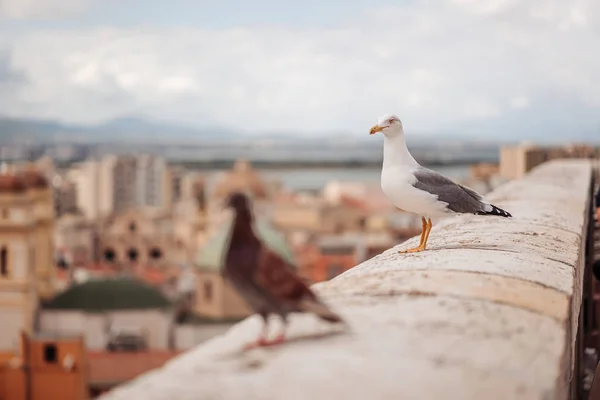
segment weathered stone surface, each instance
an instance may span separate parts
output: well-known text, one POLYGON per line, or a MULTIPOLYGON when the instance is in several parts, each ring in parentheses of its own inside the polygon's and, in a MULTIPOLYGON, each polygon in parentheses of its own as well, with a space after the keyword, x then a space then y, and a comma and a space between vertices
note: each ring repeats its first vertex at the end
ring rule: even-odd
POLYGON ((582 236, 585 232, 591 165, 584 161, 557 161, 539 167, 522 180, 508 183, 487 197, 494 203, 512 213, 514 218, 459 216, 436 222, 431 233, 427 252, 415 254, 398 254, 398 250, 416 245, 419 238, 414 238, 362 264, 333 280, 315 285, 315 290, 348 320, 352 332, 341 333, 310 316, 291 317, 290 343, 277 348, 241 352, 242 345, 255 338, 260 328, 259 318, 252 317, 235 326, 227 333, 105 396, 104 400, 157 399, 278 399, 292 400, 317 399, 445 399, 450 400, 563 399, 570 370, 570 347, 578 315, 571 315, 581 302, 582 236))

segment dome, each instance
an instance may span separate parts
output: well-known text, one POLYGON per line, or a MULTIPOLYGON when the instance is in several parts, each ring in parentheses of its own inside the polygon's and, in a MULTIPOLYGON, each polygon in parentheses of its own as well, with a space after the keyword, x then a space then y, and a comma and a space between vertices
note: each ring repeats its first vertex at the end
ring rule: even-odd
POLYGON ((73 286, 58 295, 44 305, 44 309, 53 310, 80 310, 90 312, 142 309, 163 309, 171 306, 170 301, 158 290, 141 281, 127 277, 99 279, 93 279, 73 286))
POLYGON ((11 174, 0 174, 0 193, 19 193, 24 192, 27 188, 25 181, 19 176, 11 174))
MULTIPOLYGON (((218 271, 221 269, 223 260, 229 241, 229 235, 233 221, 232 219, 228 219, 218 231, 210 237, 206 244, 201 248, 197 255, 195 262, 196 267, 201 270, 218 271)), ((265 220, 259 220, 255 225, 255 231, 258 236, 270 249, 278 254, 293 265, 295 263, 293 254, 284 237, 265 220)))
POLYGON ((235 161, 235 163, 232 171, 226 173, 216 184, 214 190, 214 195, 218 197, 224 197, 235 191, 247 192, 258 198, 266 198, 268 192, 267 187, 256 171, 252 167, 249 162, 242 160, 235 161))
POLYGON ((31 169, 22 172, 18 174, 23 180, 28 188, 39 189, 43 189, 48 188, 48 180, 39 172, 31 169))

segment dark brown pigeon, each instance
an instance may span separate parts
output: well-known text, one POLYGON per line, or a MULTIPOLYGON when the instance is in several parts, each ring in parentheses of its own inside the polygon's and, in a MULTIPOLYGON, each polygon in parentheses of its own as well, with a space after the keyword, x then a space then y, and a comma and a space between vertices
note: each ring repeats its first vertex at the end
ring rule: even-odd
POLYGON ((340 316, 331 311, 293 271, 293 267, 281 257, 266 246, 256 235, 253 228, 253 217, 248 198, 244 194, 235 192, 229 197, 227 206, 232 208, 236 214, 231 232, 229 247, 225 256, 223 272, 225 278, 229 280, 245 299, 253 310, 262 316, 264 322, 262 331, 256 343, 248 346, 249 348, 257 346, 266 346, 284 342, 288 314, 294 312, 310 312, 314 313, 324 320, 333 323, 337 322, 344 323, 340 316), (268 328, 268 318, 270 314, 280 315, 284 324, 281 334, 271 341, 267 341, 266 336, 268 328))

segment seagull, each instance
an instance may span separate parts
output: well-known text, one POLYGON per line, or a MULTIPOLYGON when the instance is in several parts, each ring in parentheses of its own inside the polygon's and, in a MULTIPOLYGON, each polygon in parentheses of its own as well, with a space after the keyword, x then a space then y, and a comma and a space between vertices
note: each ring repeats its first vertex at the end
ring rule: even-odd
POLYGON ((229 241, 229 246, 225 255, 223 274, 246 300, 250 306, 255 312, 259 313, 263 320, 263 328, 256 343, 250 344, 245 348, 274 345, 285 341, 285 332, 288 324, 287 317, 290 312, 312 312, 325 321, 345 324, 341 317, 329 309, 302 280, 299 276, 295 274, 293 266, 265 245, 256 235, 253 226, 253 217, 248 197, 244 193, 235 192, 230 195, 227 202, 228 207, 232 208, 235 214, 234 221, 229 241), (268 317, 272 314, 279 315, 283 321, 283 330, 273 341, 266 341, 268 327, 268 317))
POLYGON ((400 251, 400 253, 413 253, 425 250, 432 226, 431 218, 441 217, 453 214, 465 214, 488 215, 504 217, 513 217, 510 213, 485 201, 481 195, 472 189, 456 183, 444 176, 420 165, 412 156, 407 147, 401 120, 396 115, 385 116, 369 130, 371 135, 380 132, 384 135, 384 152, 381 179, 381 186, 383 191, 394 206, 402 210, 416 214, 421 216, 422 228, 419 245, 413 248, 400 251))

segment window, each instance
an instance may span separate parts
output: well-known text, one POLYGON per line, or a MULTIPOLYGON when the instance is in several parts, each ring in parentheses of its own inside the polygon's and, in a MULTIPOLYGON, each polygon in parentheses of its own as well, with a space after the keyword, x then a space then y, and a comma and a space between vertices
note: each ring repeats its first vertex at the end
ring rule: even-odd
POLYGON ((138 251, 135 249, 133 248, 128 251, 128 256, 129 260, 133 262, 137 261, 138 257, 138 251))
POLYGON ((7 209, 2 209, 1 213, 2 219, 8 219, 10 214, 9 215, 9 210, 7 209))
POLYGON ((107 248, 104 252, 104 258, 107 262, 111 263, 115 262, 116 256, 115 251, 111 248, 107 248))
POLYGON ((129 225, 129 231, 132 233, 134 233, 137 229, 136 223, 135 222, 131 222, 129 225))
POLYGON ((156 248, 151 249, 151 250, 149 255, 151 259, 156 260, 162 258, 162 251, 158 248, 154 247, 156 248))
POLYGON ((358 221, 359 228, 363 230, 366 229, 367 225, 367 219, 364 217, 360 217, 358 221))
POLYGON ((207 281, 204 282, 204 300, 208 302, 212 301, 213 293, 213 289, 212 282, 207 280, 207 281))
POLYGON ((52 344, 46 344, 44 347, 44 358, 45 362, 50 363, 57 363, 58 359, 58 357, 56 345, 52 344))
POLYGON ((0 275, 3 277, 7 277, 9 273, 8 266, 8 249, 4 245, 0 250, 0 275))

